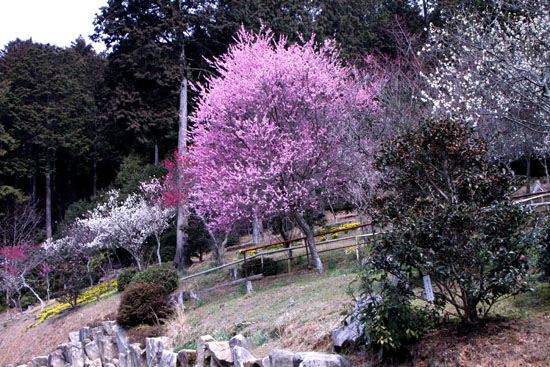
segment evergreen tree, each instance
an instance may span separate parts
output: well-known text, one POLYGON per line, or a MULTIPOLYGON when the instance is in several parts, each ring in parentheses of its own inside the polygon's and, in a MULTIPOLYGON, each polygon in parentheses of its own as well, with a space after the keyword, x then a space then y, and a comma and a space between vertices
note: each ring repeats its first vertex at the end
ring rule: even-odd
MULTIPOLYGON (((45 198, 46 234, 50 238, 52 234, 52 225, 53 191, 68 194, 74 187, 74 183, 81 172, 80 167, 85 166, 89 159, 92 143, 86 134, 95 115, 93 93, 86 82, 86 78, 92 70, 86 69, 83 55, 75 50, 86 47, 79 40, 72 48, 64 49, 49 45, 39 44, 28 41, 17 40, 7 45, 0 58, 0 73, 7 86, 4 93, 7 102, 0 117, 4 129, 13 139, 13 149, 10 154, 13 159, 13 168, 10 179, 15 186, 28 192, 33 199, 45 198), (63 173, 56 181, 57 172, 63 173), (39 184, 44 190, 36 190, 39 184)), ((63 200, 58 203, 63 208, 63 200)))

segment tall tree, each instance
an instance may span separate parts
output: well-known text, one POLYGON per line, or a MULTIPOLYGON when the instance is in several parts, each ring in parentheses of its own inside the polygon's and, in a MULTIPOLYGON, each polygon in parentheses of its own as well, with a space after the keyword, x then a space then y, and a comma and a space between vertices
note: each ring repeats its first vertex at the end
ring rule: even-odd
MULTIPOLYGON (((203 65, 203 55, 209 55, 208 36, 206 25, 214 19, 209 14, 215 7, 215 1, 156 0, 152 1, 136 0, 127 1, 117 0, 110 0, 97 17, 95 38, 103 40, 112 51, 108 58, 109 62, 107 77, 112 80, 109 85, 110 94, 106 100, 106 117, 115 119, 144 144, 154 147, 155 163, 158 159, 158 146, 167 142, 175 142, 175 127, 179 124, 177 137, 179 154, 185 154, 187 142, 188 80, 199 65, 203 65)), ((177 232, 177 248, 174 265, 179 268, 184 267, 186 211, 183 206, 178 209, 177 232)), ((173 145, 168 148, 165 152, 171 152, 173 145)))
POLYGON ((64 49, 49 45, 37 44, 30 41, 17 40, 10 43, 3 52, 0 59, 0 72, 4 80, 8 80, 9 84, 7 93, 8 103, 7 112, 1 116, 3 125, 15 142, 17 148, 12 152, 16 158, 18 179, 33 178, 29 185, 18 185, 29 188, 30 196, 37 197, 37 180, 43 178, 45 193, 38 196, 45 198, 46 232, 47 238, 52 236, 52 195, 56 168, 65 165, 70 161, 84 160, 89 151, 90 144, 85 134, 88 121, 93 115, 89 108, 93 101, 83 81, 81 64, 82 60, 81 55, 72 48, 64 49))
POLYGON ((207 213, 217 228, 228 231, 234 225, 244 220, 250 222, 255 218, 264 219, 281 214, 290 215, 305 234, 317 270, 322 273, 323 267, 314 245, 312 228, 305 215, 308 210, 318 211, 323 209, 323 201, 327 198, 340 196, 353 171, 339 158, 344 149, 338 130, 343 122, 358 117, 357 111, 366 111, 376 108, 374 100, 376 89, 369 85, 356 83, 349 70, 342 65, 333 44, 329 43, 319 46, 312 40, 302 45, 296 44, 286 46, 287 40, 283 37, 275 41, 271 32, 256 34, 242 30, 238 35, 237 44, 230 47, 228 53, 213 62, 219 76, 208 78, 207 83, 198 87, 201 94, 193 119, 198 124, 194 132, 194 144, 191 149, 196 184, 193 190, 201 213, 207 213))
POLYGON ((464 116, 465 121, 473 126, 490 142, 491 156, 507 164, 523 155, 528 163, 539 154, 546 155, 549 150, 548 144, 550 101, 550 66, 548 62, 550 53, 550 3, 546 0, 512 0, 508 2, 501 2, 499 7, 490 13, 473 12, 456 16, 446 28, 434 28, 423 51, 438 53, 441 57, 434 70, 423 74, 427 85, 420 98, 430 105, 434 114, 443 114, 447 116, 464 116))

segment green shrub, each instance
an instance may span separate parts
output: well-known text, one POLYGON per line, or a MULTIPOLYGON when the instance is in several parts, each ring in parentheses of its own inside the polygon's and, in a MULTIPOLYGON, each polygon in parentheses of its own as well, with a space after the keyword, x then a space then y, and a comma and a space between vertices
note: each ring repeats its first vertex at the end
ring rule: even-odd
POLYGON ((26 294, 22 296, 20 302, 22 309, 25 310, 30 306, 34 305, 37 301, 37 300, 34 296, 27 294, 26 294))
POLYGON ((425 333, 435 326, 437 319, 436 311, 430 311, 427 306, 422 308, 411 305, 411 301, 414 297, 414 293, 407 286, 405 282, 399 282, 396 286, 384 276, 378 284, 375 284, 372 271, 365 269, 361 276, 361 292, 356 309, 352 315, 363 327, 358 343, 364 345, 366 349, 376 351, 381 359, 400 353, 404 350, 404 345, 416 341, 425 333))
MULTIPOLYGON (((276 275, 282 272, 282 266, 281 262, 277 262, 270 258, 263 258, 263 266, 262 268, 261 258, 257 257, 246 262, 246 268, 248 276, 258 274, 262 274, 266 276, 276 275)), ((243 264, 241 270, 241 276, 245 277, 245 264, 243 264)))
POLYGON ((122 271, 118 277, 117 282, 117 288, 119 292, 123 292, 126 288, 131 282, 133 278, 138 272, 138 270, 134 268, 127 268, 122 271))
POLYGON ((376 160, 376 168, 387 174, 381 181, 380 191, 384 195, 373 197, 370 204, 378 227, 393 229, 371 246, 371 261, 377 269, 392 273, 396 271, 430 276, 434 291, 446 304, 453 307, 461 321, 471 325, 479 323, 499 299, 528 289, 528 267, 527 256, 533 244, 530 210, 509 201, 514 189, 514 178, 491 161, 485 142, 477 137, 477 133, 464 122, 452 120, 426 121, 417 129, 408 131, 385 144, 376 160))
POLYGON ((172 311, 169 305, 167 291, 162 285, 158 284, 143 282, 131 284, 126 288, 122 295, 118 311, 117 322, 120 326, 129 327, 136 326, 142 324, 152 325, 161 323, 163 319, 170 315, 172 311))
POLYGON ((154 265, 149 267, 143 271, 137 274, 133 277, 131 282, 132 284, 137 283, 146 282, 158 284, 162 285, 168 294, 172 292, 177 289, 178 285, 178 277, 177 270, 169 264, 163 264, 161 265, 154 265))

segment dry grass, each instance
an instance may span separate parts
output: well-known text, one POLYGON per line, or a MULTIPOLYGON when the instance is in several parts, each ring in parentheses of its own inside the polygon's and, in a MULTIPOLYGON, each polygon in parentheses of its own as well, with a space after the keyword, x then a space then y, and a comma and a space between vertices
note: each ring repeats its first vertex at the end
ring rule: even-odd
POLYGON ((16 320, 8 320, 6 313, 0 316, 3 324, 0 333, 0 366, 24 364, 34 357, 48 354, 54 350, 58 344, 67 343, 69 333, 98 320, 106 319, 118 308, 119 296, 115 295, 98 302, 86 305, 75 310, 45 321, 45 322, 33 328, 26 330, 27 326, 34 320, 33 315, 27 314, 20 315, 16 320))
MULTIPOLYGON (((188 301, 186 311, 179 310, 163 328, 165 335, 175 339, 178 347, 193 348, 199 336, 209 334, 220 340, 227 340, 236 333, 241 333, 249 337, 258 346, 251 352, 258 357, 263 357, 275 348, 283 348, 295 351, 329 351, 331 331, 342 321, 341 312, 347 309, 352 301, 346 290, 356 275, 355 254, 339 250, 321 254, 326 271, 320 276, 312 270, 308 270, 304 261, 292 263, 293 273, 286 273, 254 282, 254 294, 246 295, 242 285, 201 295, 201 302, 188 301)), ((415 358, 402 365, 423 367, 429 365, 452 366, 550 366, 550 285, 538 287, 535 293, 507 300, 494 311, 507 317, 507 321, 487 323, 485 328, 466 334, 454 325, 447 325, 424 337, 414 352, 415 358)), ((59 343, 66 342, 69 332, 105 317, 118 307, 119 296, 115 296, 50 320, 24 333, 25 328, 33 319, 29 315, 8 323, 0 332, 0 365, 26 363, 33 356, 49 354, 59 343)), ((226 268, 193 280, 186 285, 194 289, 202 289, 228 280, 229 276, 226 268)), ((367 364, 366 357, 358 352, 347 356, 358 366, 367 364)), ((206 269, 209 265, 204 263, 194 265, 190 272, 196 272, 206 269)), ((231 260, 235 253, 228 253, 226 259, 231 260)))
POLYGON ((346 292, 352 278, 351 273, 353 269, 353 255, 346 255, 342 249, 339 263, 337 257, 332 258, 333 269, 329 269, 321 276, 309 269, 290 274, 282 274, 254 283, 254 294, 244 295, 243 289, 237 286, 204 295, 199 303, 189 302, 184 318, 177 319, 184 327, 173 327, 178 345, 182 347, 192 347, 199 336, 209 334, 218 339, 226 339, 237 333, 241 333, 247 336, 254 342, 261 344, 254 353, 258 356, 265 356, 272 348, 286 348, 292 350, 326 350, 330 333, 341 321, 341 314, 351 302, 351 298, 346 292))

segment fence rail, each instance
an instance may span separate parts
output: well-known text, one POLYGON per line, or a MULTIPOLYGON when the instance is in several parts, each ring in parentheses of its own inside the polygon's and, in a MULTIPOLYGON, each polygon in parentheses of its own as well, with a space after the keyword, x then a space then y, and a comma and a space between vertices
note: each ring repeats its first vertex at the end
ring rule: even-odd
MULTIPOLYGON (((242 263, 245 273, 244 277, 248 278, 247 269, 247 262, 255 258, 261 257, 263 264, 263 257, 287 252, 289 256, 273 261, 287 261, 289 273, 291 270, 290 260, 302 257, 307 257, 308 265, 310 256, 308 247, 305 242, 306 237, 302 236, 288 240, 250 248, 238 250, 243 254, 243 258, 193 274, 181 277, 179 281, 184 281, 188 290, 188 280, 222 269, 235 266, 242 263), (271 250, 258 252, 256 251, 282 245, 288 245, 288 247, 278 248, 271 250), (292 256, 292 252, 300 249, 305 249, 305 253, 292 256), (298 241, 302 244, 293 247, 291 244, 298 241), (257 252, 250 255, 246 254, 253 251, 257 252)), ((354 240, 353 244, 319 250, 316 252, 320 253, 356 247, 356 257, 359 261, 359 247, 364 244, 359 240, 362 238, 368 239, 380 234, 375 232, 372 223, 367 223, 345 228, 315 234, 314 237, 318 237, 330 235, 345 231, 354 230, 371 226, 371 232, 322 241, 314 243, 317 249, 320 246, 328 245, 339 242, 354 240)))
POLYGON ((545 211, 550 211, 550 191, 541 191, 539 192, 512 196, 512 200, 517 203, 531 207, 540 212, 545 211))

